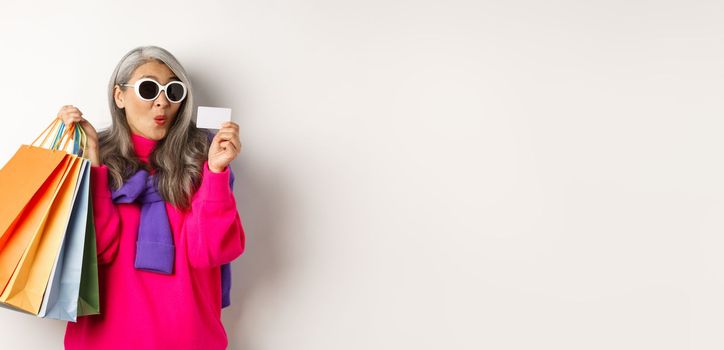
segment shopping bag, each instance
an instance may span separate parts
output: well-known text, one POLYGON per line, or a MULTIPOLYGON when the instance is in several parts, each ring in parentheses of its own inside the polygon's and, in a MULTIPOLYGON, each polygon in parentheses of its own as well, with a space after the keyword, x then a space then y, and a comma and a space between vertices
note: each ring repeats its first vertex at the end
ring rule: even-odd
MULTIPOLYGON (((61 124, 59 119, 52 123, 35 139, 31 145, 23 145, 5 166, 0 171, 0 192, 5 200, 0 201, 0 250, 4 247, 19 223, 20 229, 25 234, 30 231, 36 231, 42 222, 44 210, 52 201, 54 193, 67 166, 69 158, 65 152, 36 146, 37 141, 45 134, 46 135, 40 146, 46 143, 53 130, 61 124)), ((0 256, 0 291, 4 288, 20 257, 16 248, 11 248, 13 254, 0 256)))
MULTIPOLYGON (((70 237, 65 240, 61 248, 62 263, 56 269, 60 268, 61 277, 51 277, 43 302, 52 303, 58 293, 55 307, 46 311, 42 305, 38 316, 75 322, 78 316, 100 314, 96 241, 90 192, 90 162, 86 160, 87 165, 79 183, 79 191, 71 216, 70 237), (60 282, 60 288, 56 287, 60 282)), ((86 136, 82 128, 75 128, 81 142, 74 142, 73 154, 77 154, 80 148, 85 155, 86 136)))
POLYGON ((48 214, 47 220, 42 230, 35 235, 23 255, 10 281, 0 297, 0 301, 33 313, 38 313, 54 262, 69 221, 70 213, 73 202, 73 194, 82 162, 79 158, 71 159, 71 164, 62 181, 55 199, 48 214))
POLYGON ((81 167, 81 173, 77 188, 77 192, 67 230, 53 268, 38 316, 42 317, 75 322, 77 317, 77 310, 86 232, 90 174, 90 165, 88 160, 83 160, 81 167))
POLYGON ((93 212, 92 197, 89 197, 87 226, 85 248, 83 254, 83 265, 78 303, 78 316, 82 316, 100 314, 99 279, 97 256, 95 224, 93 218, 93 212))
MULTIPOLYGON (((26 205, 25 211, 33 218, 39 218, 40 225, 38 230, 34 231, 32 226, 19 232, 10 231, 5 234, 10 245, 2 248, 19 248, 11 250, 5 257, 17 255, 17 251, 22 250, 22 255, 0 297, 0 303, 35 314, 39 312, 52 270, 68 225, 70 214, 76 192, 78 178, 83 160, 74 155, 65 154, 63 162, 66 166, 54 191, 52 185, 46 188, 45 196, 41 196, 39 202, 45 205, 39 208, 32 201, 26 205), (50 208, 47 207, 48 198, 52 198, 50 208), (22 243, 28 243, 23 251, 22 243)), ((56 135, 49 149, 54 150, 64 150, 71 137, 68 132, 76 128, 65 129, 61 121, 57 120, 46 129, 47 134, 39 146, 45 145, 48 138, 57 129, 56 135)), ((27 168, 14 168, 13 170, 30 174, 34 169, 27 168)), ((2 267, 6 270, 12 269, 13 261, 8 260, 9 264, 2 267)), ((35 145, 40 136, 31 145, 35 145)), ((22 223, 19 228, 24 228, 22 223)))
MULTIPOLYGON (((6 243, 0 249, 0 290, 4 291, 23 254, 31 241, 42 229, 51 206, 58 192, 58 189, 70 163, 71 157, 64 157, 60 164, 41 188, 28 204, 26 208, 20 216, 19 223, 6 233, 6 243)), ((5 201, 12 201, 11 198, 5 201)))
MULTIPOLYGON (((81 173, 79 184, 79 192, 74 204, 68 234, 61 247, 54 271, 48 284, 42 306, 38 316, 75 322, 78 316, 100 314, 99 299, 98 272, 95 230, 90 192, 90 162, 86 160, 87 165, 81 173), (46 304, 55 302, 54 308, 49 309, 46 304), (61 277, 56 277, 59 272, 61 277)), ((87 138, 82 128, 76 128, 76 133, 81 142, 74 142, 73 154, 78 154, 81 149, 85 152, 87 138)))
MULTIPOLYGON (((71 221, 76 224, 70 234, 74 237, 82 237, 83 240, 78 250, 70 247, 71 252, 61 254, 69 254, 64 261, 73 263, 72 276, 62 272, 62 282, 60 294, 68 297, 61 297, 62 306, 60 319, 75 322, 78 316, 92 315, 100 313, 97 254, 92 199, 90 195, 90 166, 88 164, 86 173, 80 177, 82 183, 76 204, 81 201, 81 210, 72 212, 71 221), (85 226, 81 228, 79 222, 84 222, 85 226), (81 219, 80 215, 85 215, 85 220, 81 219), (78 271, 78 275, 74 274, 78 271)), ((85 155, 86 138, 82 128, 76 128, 80 135, 82 147, 75 143, 73 153, 77 155, 80 148, 85 155)), ((47 299, 54 298, 53 294, 47 295, 58 289, 53 286, 58 283, 56 279, 50 281, 46 292, 47 299)), ((62 270, 72 269, 64 265, 62 270)), ((41 306, 40 317, 44 313, 41 306)), ((65 242, 61 250, 66 249, 65 242)), ((51 314, 50 318, 58 318, 51 314)))
POLYGON ((22 145, 9 161, 0 170, 0 192, 4 198, 13 199, 0 201, 0 247, 2 247, 8 238, 6 234, 18 221, 20 214, 36 193, 52 174, 67 155, 64 151, 46 149, 29 145, 22 145))

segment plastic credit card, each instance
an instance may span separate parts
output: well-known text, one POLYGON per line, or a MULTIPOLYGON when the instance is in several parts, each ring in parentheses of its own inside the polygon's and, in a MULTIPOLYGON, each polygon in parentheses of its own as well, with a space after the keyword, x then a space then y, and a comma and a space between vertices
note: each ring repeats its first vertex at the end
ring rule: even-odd
POLYGON ((220 129, 221 125, 225 122, 231 120, 231 109, 229 108, 208 107, 204 106, 199 106, 197 112, 196 124, 198 128, 213 129, 220 129))

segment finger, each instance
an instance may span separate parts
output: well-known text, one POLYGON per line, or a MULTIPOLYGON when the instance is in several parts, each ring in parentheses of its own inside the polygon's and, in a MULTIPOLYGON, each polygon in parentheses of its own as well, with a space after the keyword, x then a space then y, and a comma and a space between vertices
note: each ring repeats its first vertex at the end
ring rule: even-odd
POLYGON ((222 148, 226 148, 230 147, 230 140, 226 139, 220 141, 220 146, 224 147, 222 148))
POLYGON ((225 131, 223 136, 225 140, 230 140, 238 137, 238 133, 237 133, 234 131, 227 131, 226 133, 225 131))
POLYGON ((238 145, 239 144, 234 143, 233 140, 231 141, 226 141, 228 142, 227 151, 231 152, 230 156, 229 154, 231 160, 232 160, 240 153, 240 149, 238 145))
POLYGON ((92 127, 92 125, 85 119, 81 117, 79 123, 80 125, 92 127))
POLYGON ((225 127, 222 127, 217 133, 217 135, 220 134, 231 132, 232 132, 233 129, 225 127))
POLYGON ((223 148, 225 152, 229 152, 229 155, 231 159, 235 158, 236 155, 239 154, 240 149, 238 144, 231 140, 229 141, 224 141, 224 146, 223 148))
POLYGON ((222 141, 219 145, 222 150, 225 151, 231 148, 231 145, 229 141, 222 141))
MULTIPOLYGON (((67 106, 63 106, 59 111, 57 115, 57 119, 58 118, 65 120, 68 118, 69 113, 73 112, 75 110, 71 107, 73 106, 65 105, 67 106)), ((76 111, 82 115, 82 114, 79 110, 75 109, 76 111)))
POLYGON ((214 137, 212 141, 212 145, 215 145, 220 146, 221 143, 225 141, 225 139, 217 133, 214 137))
POLYGON ((218 133, 215 134, 220 135, 222 135, 220 136, 225 138, 225 139, 229 137, 228 134, 234 129, 226 128, 221 128, 218 133))
POLYGON ((67 106, 65 106, 61 108, 58 112, 58 116, 60 116, 66 114, 69 110, 67 106))
POLYGON ((235 122, 229 121, 225 121, 227 122, 222 123, 222 127, 225 128, 230 128, 237 129, 238 131, 239 126, 235 122))
POLYGON ((241 150, 241 143, 239 139, 237 138, 232 138, 229 142, 233 145, 234 149, 235 150, 237 154, 239 154, 241 150))
POLYGON ((216 137, 220 138, 219 139, 224 141, 229 140, 235 137, 235 133, 231 132, 219 132, 216 137))
POLYGON ((218 135, 214 137, 214 139, 213 143, 217 145, 219 147, 223 148, 228 140, 222 137, 217 134, 218 135))
POLYGON ((67 124, 75 123, 84 121, 84 119, 78 115, 68 115, 64 120, 66 123, 67 124))
POLYGON ((75 111, 80 112, 80 110, 76 107, 68 105, 69 106, 65 106, 62 108, 61 109, 62 112, 73 112, 75 111))
POLYGON ((80 127, 84 130, 86 134, 92 137, 95 137, 96 133, 96 132, 94 128, 88 121, 84 120, 79 123, 80 127))
POLYGON ((239 133, 234 131, 235 132, 225 132, 219 137, 223 140, 226 141, 230 141, 234 142, 234 143, 237 148, 241 148, 241 141, 239 138, 239 133))
POLYGON ((63 115, 62 114, 60 119, 62 120, 66 127, 73 123, 75 118, 73 116, 66 114, 63 115))

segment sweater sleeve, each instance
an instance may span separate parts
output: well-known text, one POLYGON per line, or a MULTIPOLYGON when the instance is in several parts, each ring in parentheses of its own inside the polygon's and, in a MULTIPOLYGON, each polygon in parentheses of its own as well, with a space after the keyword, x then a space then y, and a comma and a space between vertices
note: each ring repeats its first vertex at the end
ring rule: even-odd
POLYGON ((191 266, 197 268, 206 268, 219 266, 232 261, 243 253, 245 246, 245 236, 240 217, 238 213, 236 203, 230 184, 230 170, 228 166, 223 172, 215 173, 208 168, 208 164, 206 161, 203 166, 203 173, 200 186, 192 198, 190 212, 186 220, 184 233, 186 241, 188 259, 191 266))
POLYGON ((118 211, 115 205, 112 201, 111 193, 108 181, 108 168, 104 165, 98 166, 91 166, 91 188, 96 236, 98 260, 98 264, 107 264, 113 261, 117 253, 120 241, 120 219, 118 211))

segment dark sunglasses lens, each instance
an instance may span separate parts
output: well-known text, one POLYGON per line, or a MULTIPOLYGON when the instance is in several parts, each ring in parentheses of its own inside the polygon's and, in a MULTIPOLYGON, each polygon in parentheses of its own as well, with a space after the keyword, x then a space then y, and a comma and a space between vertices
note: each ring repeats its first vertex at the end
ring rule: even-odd
POLYGON ((184 86, 180 83, 172 83, 167 87, 166 91, 167 97, 170 101, 175 102, 179 102, 184 96, 184 86))
POLYGON ((142 98, 147 99, 153 99, 157 96, 159 89, 157 84, 151 81, 145 81, 140 84, 139 89, 139 94, 142 98))

